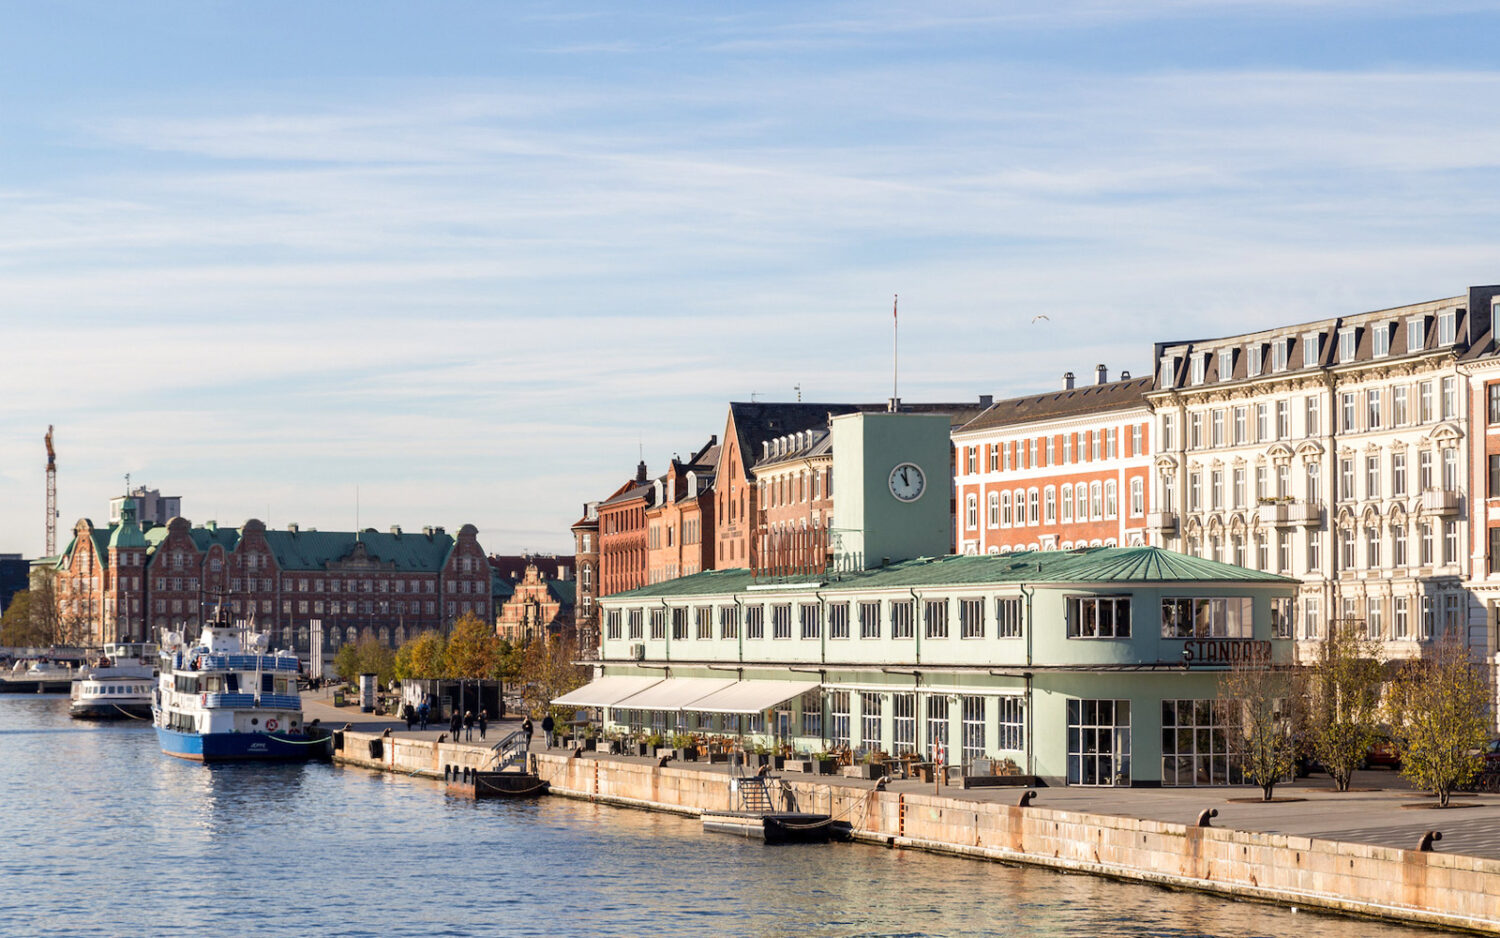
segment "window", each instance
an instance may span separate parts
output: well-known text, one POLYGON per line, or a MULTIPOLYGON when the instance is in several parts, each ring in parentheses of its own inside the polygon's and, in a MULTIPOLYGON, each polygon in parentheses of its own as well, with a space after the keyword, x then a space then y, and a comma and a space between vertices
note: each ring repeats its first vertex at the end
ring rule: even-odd
POLYGON ((877 693, 860 693, 861 713, 861 744, 867 749, 879 749, 882 745, 882 714, 883 696, 877 693))
POLYGON ((948 605, 946 600, 936 600, 924 602, 924 637, 931 639, 948 637, 948 605))
POLYGON ((1288 439, 1291 435, 1291 424, 1290 411, 1291 403, 1289 399, 1283 399, 1276 402, 1276 439, 1288 439))
POLYGON ((1421 616, 1420 629, 1420 640, 1430 640, 1434 634, 1434 605, 1433 596, 1423 594, 1420 598, 1420 612, 1421 616))
POLYGON ((1239 770, 1230 747, 1230 742, 1235 736, 1225 704, 1215 699, 1170 699, 1161 701, 1162 751, 1162 786, 1224 785, 1241 781, 1239 770))
POLYGON ((833 603, 828 606, 828 623, 829 639, 849 639, 849 603, 833 603))
POLYGON ((1366 566, 1370 569, 1378 569, 1381 565, 1381 541, 1379 528, 1373 526, 1365 527, 1366 543, 1366 566))
POLYGON ((1379 323, 1372 327, 1372 353, 1374 357, 1385 357, 1390 353, 1391 323, 1379 323))
POLYGON ((961 703, 962 730, 961 745, 962 766, 970 766, 985 755, 985 698, 980 696, 963 696, 961 703))
POLYGON ((1441 382, 1442 396, 1442 419, 1452 419, 1456 417, 1458 412, 1457 401, 1457 380, 1453 377, 1444 377, 1441 382))
POLYGON ((1073 519, 1073 503, 1071 486, 1064 484, 1061 490, 1061 521, 1064 523, 1070 523, 1073 519))
POLYGON ((1457 341, 1456 329, 1457 311, 1452 309, 1440 312, 1437 319, 1438 331, 1437 341, 1439 345, 1451 345, 1457 341))
POLYGON ((916 695, 909 693, 892 694, 893 710, 892 728, 893 732, 892 747, 893 755, 916 752, 916 695))
POLYGON ((1425 522, 1420 525, 1419 530, 1420 539, 1419 544, 1419 564, 1424 567, 1433 565, 1434 547, 1433 535, 1434 531, 1432 522, 1425 522))
POLYGON ((1066 708, 1068 752, 1067 759, 1067 784, 1097 786, 1128 786, 1130 782, 1130 702, 1125 700, 1068 699, 1066 708))
POLYGON ((1044 519, 1046 523, 1051 524, 1056 523, 1057 518, 1056 495, 1056 491, 1054 486, 1047 486, 1044 491, 1044 519))
POLYGON ((1442 449, 1442 487, 1448 491, 1456 491, 1458 487, 1458 450, 1452 446, 1442 449))
POLYGON ((720 639, 737 639, 739 630, 739 607, 731 605, 719 608, 720 626, 720 639))
POLYGON ((1264 442, 1271 439, 1270 410, 1269 406, 1264 403, 1256 404, 1256 438, 1258 442, 1264 442))
POLYGON ((1352 570, 1355 566, 1355 542, 1353 529, 1346 527, 1339 530, 1340 554, 1340 562, 1344 569, 1352 570))
POLYGON ((1110 596, 1097 597, 1079 596, 1068 599, 1068 638, 1125 638, 1130 636, 1130 598, 1110 596))
POLYGON ((1345 432, 1355 432, 1357 425, 1356 396, 1351 392, 1341 394, 1341 408, 1342 420, 1341 429, 1345 432))
POLYGON ((1278 373, 1287 370, 1290 339, 1275 339, 1271 342, 1272 364, 1272 371, 1278 373))
POLYGON ((1009 492, 1001 492, 1000 498, 1001 510, 1001 527, 1010 527, 1012 523, 1011 506, 1011 496, 1009 492))
POLYGON ((612 640, 619 640, 621 636, 622 627, 620 610, 609 610, 606 615, 606 638, 612 640))
POLYGON ((1227 638, 1244 639, 1253 637, 1252 614, 1252 600, 1248 597, 1230 597, 1226 598, 1164 598, 1161 603, 1162 614, 1161 637, 1170 639, 1205 638, 1227 638))
POLYGON ((1189 415, 1189 449, 1200 449, 1202 446, 1202 412, 1195 412, 1189 415))
POLYGON ((1234 407, 1233 416, 1233 442, 1237 445, 1244 444, 1247 440, 1247 408, 1243 406, 1234 407))
POLYGON ((1320 401, 1316 396, 1308 396, 1305 400, 1305 424, 1304 437, 1312 437, 1317 435, 1321 432, 1320 401))
POLYGON ((996 632, 997 638, 1017 638, 1022 637, 1022 606, 1020 598, 996 598, 996 632))
POLYGON ((1008 696, 997 699, 997 717, 999 728, 998 748, 1003 751, 1020 751, 1025 749, 1024 714, 1023 700, 1018 697, 1008 696))
POLYGON ((1303 604, 1303 639, 1315 639, 1320 637, 1322 631, 1320 607, 1320 601, 1318 597, 1306 597, 1303 604))
POLYGON ((975 474, 977 471, 977 447, 966 447, 966 465, 968 474, 975 474))
POLYGON ((985 637, 984 604, 983 599, 961 599, 959 604, 961 631, 961 637, 966 639, 973 638, 981 638, 985 637))
POLYGON ((1039 494, 1037 488, 1032 488, 1027 491, 1028 525, 1033 526, 1039 524, 1039 494))
POLYGON ((1398 427, 1407 425, 1409 419, 1408 408, 1408 390, 1406 386, 1397 386, 1391 389, 1392 417, 1392 426, 1398 427))
POLYGON ((1487 414, 1487 424, 1494 425, 1500 422, 1500 382, 1486 384, 1487 414))
POLYGON ((1143 454, 1142 447, 1143 425, 1139 424, 1134 424, 1131 428, 1131 456, 1139 456, 1143 454))
POLYGON ((791 639, 791 604, 778 604, 772 606, 772 639, 791 639))
POLYGON ((987 499, 987 524, 990 529, 998 528, 1000 524, 1000 494, 996 492, 989 492, 987 499))
POLYGON ((1275 638, 1290 639, 1294 637, 1294 599, 1287 597, 1278 597, 1271 600, 1272 631, 1275 638))
POLYGON ((1248 376, 1255 377, 1261 375, 1262 367, 1263 346, 1258 343, 1246 346, 1246 357, 1248 376))
POLYGON ((859 607, 860 627, 860 638, 865 639, 880 639, 880 604, 876 602, 862 602, 859 607))
POLYGON ((1138 477, 1131 480, 1130 497, 1130 512, 1132 517, 1141 517, 1144 513, 1144 480, 1138 477))
POLYGON ((1434 419, 1434 387, 1432 381, 1423 381, 1418 386, 1418 411, 1419 422, 1424 424, 1430 422, 1434 419))
POLYGON ((966 496, 966 512, 967 528, 971 530, 978 528, 978 502, 976 494, 971 493, 966 496))
POLYGON ((1255 536, 1256 569, 1264 571, 1269 569, 1270 558, 1268 537, 1265 533, 1260 533, 1255 536))
POLYGON ((650 618, 651 640, 664 640, 666 636, 666 610, 659 608, 652 608, 650 618))
POLYGON ((687 612, 686 607, 675 607, 670 610, 672 626, 672 640, 684 640, 688 639, 687 612))
POLYGON ((1382 398, 1382 391, 1376 388, 1366 390, 1366 406, 1367 428, 1372 430, 1382 428, 1382 412, 1381 408, 1382 398))
POLYGON ((1405 566, 1409 563, 1407 544, 1407 534, 1404 523, 1392 527, 1392 562, 1394 566, 1405 566))
POLYGON ((1352 458, 1345 457, 1340 459, 1339 464, 1340 473, 1339 482, 1339 490, 1336 497, 1341 500, 1347 500, 1355 497, 1355 480, 1354 462, 1352 458))
POLYGON ((1232 507, 1237 509, 1245 507, 1245 468, 1237 467, 1232 472, 1232 482, 1231 487, 1232 507))
POLYGON ((1397 497, 1405 496, 1407 491, 1407 458, 1405 452, 1394 452, 1391 459, 1392 469, 1392 496, 1397 497))
POLYGON ((1366 498, 1375 499, 1380 497, 1380 461, 1378 455, 1368 455, 1366 459, 1366 498))
POLYGON ((1201 473, 1197 472, 1189 473, 1188 482, 1189 480, 1189 499, 1188 511, 1198 511, 1202 509, 1201 488, 1201 473))
POLYGON ((1367 628, 1367 635, 1370 640, 1377 641, 1383 639, 1383 610, 1384 604, 1382 599, 1378 597, 1369 597, 1366 620, 1367 628))
POLYGON ((1160 444, 1163 450, 1170 450, 1173 446, 1173 426, 1174 424, 1173 415, 1169 414, 1163 414, 1161 418, 1160 427, 1160 444))
POLYGON ((1393 599, 1393 613, 1392 638, 1396 640, 1403 640, 1409 638, 1409 605, 1408 598, 1404 596, 1398 596, 1393 599))
POLYGON ((713 636, 713 620, 711 607, 699 607, 694 610, 695 614, 695 631, 697 640, 711 640, 713 636))
POLYGON ((1117 502, 1117 482, 1112 479, 1104 481, 1104 518, 1110 520, 1116 519, 1118 515, 1117 502))
POLYGON ((1443 525, 1443 539, 1444 543, 1443 554, 1443 564, 1448 565, 1456 563, 1458 558, 1458 524, 1452 520, 1444 520, 1443 525))
POLYGON ((1211 482, 1210 497, 1211 510, 1221 510, 1224 506, 1223 470, 1213 470, 1210 475, 1211 482))
POLYGON ((946 751, 949 735, 949 711, 947 695, 934 694, 926 697, 926 736, 929 758, 935 760, 939 742, 946 751))
POLYGON ((1303 335, 1303 367, 1313 367, 1317 365, 1319 356, 1321 333, 1309 333, 1303 335))
POLYGON ((1418 473, 1419 491, 1426 491, 1433 488, 1432 454, 1430 450, 1424 450, 1418 453, 1418 473))
POLYGON ((1416 317, 1409 320, 1407 324, 1407 351, 1411 352, 1423 349, 1425 345, 1425 317, 1416 317))
POLYGON ((1190 377, 1192 385, 1200 385, 1204 382, 1206 358, 1205 354, 1196 353, 1191 356, 1190 377))
POLYGON ((891 639, 914 639, 913 618, 913 602, 909 600, 891 602, 890 611, 891 639))
POLYGON ((802 719, 802 735, 810 737, 821 738, 823 734, 823 724, 822 701, 817 691, 802 695, 801 699, 802 719))
POLYGON ((1346 329, 1339 332, 1339 361, 1345 363, 1353 361, 1355 357, 1357 342, 1357 329, 1346 329))
POLYGON ((745 637, 749 640, 758 640, 764 638, 764 607, 759 605, 746 606, 745 615, 746 622, 745 637))
POLYGON ((1487 486, 1486 493, 1488 498, 1500 498, 1500 454, 1487 454, 1487 486))
POLYGON ((814 640, 820 638, 822 633, 821 608, 818 603, 804 603, 799 606, 800 637, 805 640, 814 640))
POLYGON ((1212 447, 1222 447, 1225 441, 1224 412, 1222 409, 1215 409, 1211 415, 1212 426, 1211 435, 1212 447))
POLYGON ((850 745, 850 691, 830 691, 828 696, 831 727, 831 740, 834 746, 846 748, 850 745))
POLYGON ((1091 516, 1094 520, 1101 520, 1103 517, 1103 509, 1102 486, 1099 481, 1095 481, 1090 484, 1091 516))
POLYGON ((1234 351, 1231 349, 1221 349, 1218 354, 1218 380, 1221 382, 1232 380, 1233 374, 1234 351))

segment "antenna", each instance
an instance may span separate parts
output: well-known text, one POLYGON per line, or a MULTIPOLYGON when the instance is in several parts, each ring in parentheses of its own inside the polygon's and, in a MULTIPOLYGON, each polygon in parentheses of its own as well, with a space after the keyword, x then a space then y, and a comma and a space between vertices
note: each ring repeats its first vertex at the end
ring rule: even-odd
POLYGON ((898 310, 899 294, 893 294, 893 392, 889 410, 893 413, 899 411, 898 370, 899 340, 899 329, 898 310))
POLYGON ((798 384, 794 385, 794 389, 796 394, 796 401, 800 403, 802 399, 801 390, 801 386, 799 382, 798 384))
POLYGON ((356 539, 359 540, 360 524, 359 514, 360 510, 359 495, 359 486, 356 484, 356 523, 355 527, 356 539))

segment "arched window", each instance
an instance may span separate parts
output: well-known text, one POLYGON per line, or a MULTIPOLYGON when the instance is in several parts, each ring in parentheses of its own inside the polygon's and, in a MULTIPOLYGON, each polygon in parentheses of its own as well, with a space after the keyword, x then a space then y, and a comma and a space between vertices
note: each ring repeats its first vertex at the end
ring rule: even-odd
POLYGON ((592 583, 592 568, 590 564, 586 564, 581 567, 580 574, 580 585, 585 590, 590 590, 592 583))
POLYGON ((1047 486, 1044 491, 1044 521, 1048 524, 1055 524, 1057 519, 1056 500, 1056 491, 1054 486, 1047 486))
POLYGON ((996 492, 990 492, 987 499, 988 513, 987 523, 989 528, 997 528, 1000 523, 1000 494, 996 492))
POLYGON ((969 493, 966 497, 966 527, 971 530, 977 528, 978 524, 978 508, 977 495, 973 493, 969 493))
POLYGON ((1037 525, 1039 522, 1039 493, 1037 488, 1030 488, 1027 493, 1028 517, 1028 525, 1037 525))
POLYGON ((1087 491, 1086 483, 1080 482, 1074 486, 1075 498, 1075 519, 1080 522, 1087 521, 1089 516, 1088 512, 1087 491))
POLYGON ((1117 482, 1112 479, 1106 481, 1104 485, 1104 517, 1111 520, 1117 518, 1117 482))
POLYGON ((1001 525, 1007 528, 1011 526, 1012 522, 1011 493, 1008 491, 1001 493, 1001 525))
POLYGON ((1103 518, 1103 508, 1102 487, 1100 481, 1095 481, 1090 484, 1091 504, 1091 518, 1095 520, 1099 520, 1103 518))

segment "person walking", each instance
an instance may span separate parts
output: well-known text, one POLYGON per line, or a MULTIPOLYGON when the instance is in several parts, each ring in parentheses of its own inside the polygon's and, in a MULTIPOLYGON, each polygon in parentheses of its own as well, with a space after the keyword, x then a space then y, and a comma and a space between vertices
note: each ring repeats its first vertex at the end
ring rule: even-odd
POLYGON ((408 702, 403 705, 403 716, 405 720, 406 726, 408 733, 412 730, 416 715, 413 706, 408 702))
POLYGON ((473 735, 473 728, 475 720, 472 711, 465 711, 463 719, 463 725, 465 730, 465 734, 466 741, 472 741, 473 735))
POLYGON ((488 722, 487 715, 487 709, 482 709, 477 719, 479 734, 481 741, 485 741, 488 722))
POLYGON ((521 728, 525 739, 525 747, 529 752, 533 733, 533 725, 529 715, 524 718, 521 728))
POLYGON ((548 750, 554 743, 554 730, 555 724, 552 716, 549 712, 544 718, 542 722, 542 729, 545 735, 545 745, 548 750))
POLYGON ((418 708, 419 723, 421 730, 426 731, 428 727, 430 715, 430 702, 424 697, 418 708))
POLYGON ((450 716, 449 727, 452 741, 455 743, 461 741, 462 715, 455 709, 450 716))

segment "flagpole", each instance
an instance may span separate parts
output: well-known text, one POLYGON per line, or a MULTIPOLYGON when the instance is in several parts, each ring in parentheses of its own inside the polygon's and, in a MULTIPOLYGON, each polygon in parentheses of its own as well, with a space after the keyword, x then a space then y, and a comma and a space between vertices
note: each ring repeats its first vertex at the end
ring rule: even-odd
POLYGON ((890 408, 893 413, 897 410, 899 398, 898 383, 899 330, 898 309, 899 294, 893 294, 893 393, 890 408))

